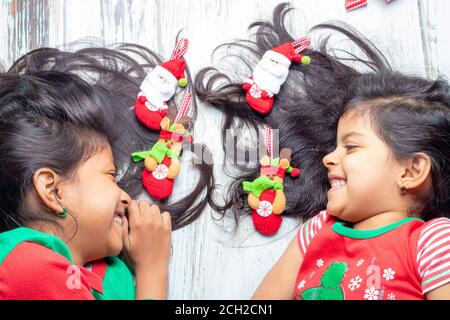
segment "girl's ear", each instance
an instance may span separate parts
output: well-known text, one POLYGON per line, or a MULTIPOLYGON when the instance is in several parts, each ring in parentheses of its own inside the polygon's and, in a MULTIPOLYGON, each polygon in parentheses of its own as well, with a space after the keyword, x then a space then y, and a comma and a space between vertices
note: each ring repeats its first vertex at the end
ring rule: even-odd
POLYGON ((34 173, 33 178, 33 182, 34 188, 39 198, 44 204, 48 208, 53 211, 60 212, 63 210, 61 203, 60 195, 58 194, 57 185, 60 181, 60 178, 58 174, 52 170, 48 168, 40 168, 34 173))
POLYGON ((397 182, 398 186, 401 190, 403 189, 410 190, 422 188, 425 187, 425 183, 430 175, 431 171, 431 159, 427 154, 423 153, 416 153, 412 158, 407 161, 402 174, 399 178, 397 182))

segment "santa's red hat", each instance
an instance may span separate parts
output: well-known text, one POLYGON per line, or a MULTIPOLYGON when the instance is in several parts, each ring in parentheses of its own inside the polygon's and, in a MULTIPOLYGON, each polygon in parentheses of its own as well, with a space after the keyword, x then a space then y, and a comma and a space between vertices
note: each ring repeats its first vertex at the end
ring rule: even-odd
POLYGON ((187 85, 187 81, 184 74, 185 70, 185 61, 181 59, 172 59, 160 65, 160 66, 168 71, 178 80, 178 84, 180 87, 184 87, 187 85))
POLYGON ((309 57, 303 56, 296 52, 292 42, 287 42, 270 50, 265 53, 266 56, 284 64, 289 67, 293 61, 302 63, 303 64, 308 64, 310 61, 309 57))
POLYGON ((296 53, 292 44, 293 43, 286 43, 272 49, 271 51, 275 52, 283 56, 291 62, 293 61, 300 62, 301 60, 301 55, 296 53))

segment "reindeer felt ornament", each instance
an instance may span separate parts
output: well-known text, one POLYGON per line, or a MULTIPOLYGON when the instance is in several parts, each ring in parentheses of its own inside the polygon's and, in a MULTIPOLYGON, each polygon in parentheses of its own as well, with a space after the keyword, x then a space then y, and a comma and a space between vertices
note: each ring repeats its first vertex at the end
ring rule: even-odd
POLYGON ((145 166, 142 176, 142 182, 149 195, 154 198, 162 200, 167 198, 172 194, 174 182, 180 171, 180 163, 179 158, 182 151, 182 144, 184 140, 190 143, 192 142, 192 137, 188 130, 192 124, 192 119, 186 115, 192 100, 192 94, 188 93, 184 98, 178 112, 173 108, 169 106, 167 114, 161 122, 161 130, 159 139, 150 151, 146 151, 133 153, 132 158, 134 162, 136 162, 144 160, 145 166))
POLYGON ((261 234, 269 236, 275 234, 281 226, 282 220, 281 215, 285 209, 286 205, 286 200, 283 183, 286 172, 293 177, 299 176, 300 170, 290 166, 291 157, 292 153, 291 149, 285 148, 280 151, 280 158, 273 158, 273 133, 271 128, 267 128, 265 135, 265 144, 269 154, 262 157, 260 161, 261 168, 259 177, 252 182, 243 182, 244 191, 249 192, 248 199, 248 203, 252 210, 252 218, 254 226, 261 234))
POLYGON ((268 114, 272 109, 274 102, 274 96, 279 93, 281 87, 287 79, 289 73, 289 69, 293 61, 305 64, 309 64, 311 59, 307 56, 303 56, 299 53, 303 51, 310 45, 310 37, 305 37, 293 42, 288 42, 274 48, 265 52, 262 58, 258 63, 255 68, 252 76, 244 81, 243 88, 246 92, 245 99, 249 106, 256 111, 262 114, 268 114))
POLYGON ((162 119, 166 116, 168 107, 168 102, 176 92, 177 86, 184 87, 188 84, 184 74, 185 70, 185 62, 181 57, 186 53, 189 43, 187 39, 181 39, 177 43, 175 48, 169 61, 155 67, 145 78, 140 87, 140 91, 134 105, 135 114, 138 120, 148 128, 152 130, 161 130, 160 126, 162 119))

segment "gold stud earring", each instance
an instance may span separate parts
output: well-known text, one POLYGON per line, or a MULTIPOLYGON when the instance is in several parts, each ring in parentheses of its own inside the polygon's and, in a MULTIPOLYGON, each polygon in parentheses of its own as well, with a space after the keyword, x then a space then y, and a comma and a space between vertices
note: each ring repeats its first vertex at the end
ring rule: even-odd
POLYGON ((399 188, 400 193, 403 194, 408 190, 406 186, 407 184, 407 182, 405 183, 401 186, 399 188))

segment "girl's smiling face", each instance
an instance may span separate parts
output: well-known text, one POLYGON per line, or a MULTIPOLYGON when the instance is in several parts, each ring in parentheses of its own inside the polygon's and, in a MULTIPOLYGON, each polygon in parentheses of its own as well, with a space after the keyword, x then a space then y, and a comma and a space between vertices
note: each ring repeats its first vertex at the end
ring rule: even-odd
POLYGON ((60 183, 58 188, 61 205, 67 208, 73 218, 69 215, 60 222, 64 227, 64 234, 68 237, 75 233, 74 238, 67 242, 75 259, 85 262, 119 254, 123 246, 123 231, 125 224, 125 211, 131 201, 130 196, 118 186, 115 179, 116 171, 110 146, 108 145, 77 167, 73 177, 60 183))
POLYGON ((387 144, 380 139, 374 129, 369 116, 348 112, 339 120, 337 135, 337 146, 335 150, 323 158, 323 163, 327 167, 329 182, 331 187, 328 192, 327 210, 340 219, 354 224, 380 214, 394 211, 406 212, 406 204, 398 189, 398 178, 405 169, 394 157, 387 144))

